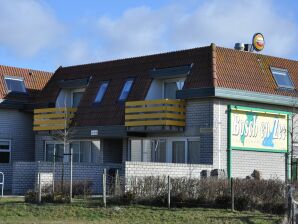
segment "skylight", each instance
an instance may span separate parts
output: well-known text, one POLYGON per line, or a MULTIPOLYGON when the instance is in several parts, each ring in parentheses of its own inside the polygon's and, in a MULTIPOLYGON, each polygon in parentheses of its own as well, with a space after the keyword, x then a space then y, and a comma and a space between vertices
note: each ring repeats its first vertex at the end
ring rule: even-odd
POLYGON ((108 87, 108 82, 106 82, 108 81, 104 82, 101 84, 96 96, 95 100, 94 101, 95 103, 99 103, 101 102, 106 91, 108 87))
POLYGON ((119 98, 120 101, 125 101, 127 98, 131 89, 133 83, 133 79, 127 79, 125 83, 119 98))
POLYGON ((17 92, 26 93, 26 90, 23 79, 21 78, 9 77, 5 77, 5 80, 8 91, 13 92, 17 92))
POLYGON ((271 67, 271 71, 278 87, 288 89, 294 89, 294 86, 292 81, 287 70, 285 69, 283 69, 271 67))

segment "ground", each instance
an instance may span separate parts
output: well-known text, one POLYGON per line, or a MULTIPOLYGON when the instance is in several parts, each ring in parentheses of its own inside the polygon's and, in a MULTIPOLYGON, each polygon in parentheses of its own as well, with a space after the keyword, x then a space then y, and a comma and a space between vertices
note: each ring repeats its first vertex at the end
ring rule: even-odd
POLYGON ((51 204, 35 205, 24 203, 22 198, 2 198, 0 201, 0 223, 12 223, 16 224, 21 223, 59 223, 63 224, 70 223, 74 224, 79 223, 89 224, 90 223, 110 224, 119 223, 123 224, 134 223, 152 223, 156 224, 161 223, 169 223, 173 224, 178 223, 188 223, 219 224, 223 223, 227 224, 231 223, 236 224, 248 223, 249 224, 257 223, 264 224, 269 223, 280 223, 283 217, 254 212, 233 212, 223 209, 188 208, 171 209, 143 206, 115 206, 104 208, 95 203, 87 203, 77 202, 71 205, 65 204, 51 204))

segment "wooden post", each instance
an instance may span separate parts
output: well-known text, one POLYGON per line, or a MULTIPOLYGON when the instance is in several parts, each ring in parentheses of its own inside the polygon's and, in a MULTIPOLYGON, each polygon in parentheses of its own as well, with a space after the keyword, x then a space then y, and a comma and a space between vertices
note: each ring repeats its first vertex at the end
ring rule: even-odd
POLYGON ((232 177, 230 181, 231 193, 231 208, 233 212, 235 211, 234 206, 234 180, 232 177))
POLYGON ((106 169, 104 169, 103 178, 103 184, 102 182, 103 188, 103 201, 105 209, 106 207, 106 169))
POLYGON ((118 187, 119 183, 119 171, 120 170, 116 169, 115 179, 114 194, 117 195, 119 194, 119 185, 118 187))
POLYGON ((73 199, 72 200, 73 194, 73 149, 71 146, 70 153, 70 203, 72 203, 73 199))
POLYGON ((38 190, 39 188, 38 193, 38 203, 41 203, 41 194, 42 196, 41 187, 41 175, 39 171, 38 176, 38 190))
POLYGON ((168 203, 168 208, 169 210, 171 206, 170 205, 171 191, 171 187, 170 176, 168 176, 168 201, 167 199, 168 203))

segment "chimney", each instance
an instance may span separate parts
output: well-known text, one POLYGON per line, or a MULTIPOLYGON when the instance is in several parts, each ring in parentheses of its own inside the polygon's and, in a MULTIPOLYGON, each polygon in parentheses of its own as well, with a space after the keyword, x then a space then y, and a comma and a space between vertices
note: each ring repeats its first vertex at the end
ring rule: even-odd
POLYGON ((235 43, 235 47, 234 48, 235 50, 244 51, 245 47, 244 43, 235 43))

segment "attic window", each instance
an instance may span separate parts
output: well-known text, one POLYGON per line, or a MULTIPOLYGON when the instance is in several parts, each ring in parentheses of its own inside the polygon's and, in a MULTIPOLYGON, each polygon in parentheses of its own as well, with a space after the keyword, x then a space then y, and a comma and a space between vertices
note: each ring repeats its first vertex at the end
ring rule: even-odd
POLYGON ((271 71, 278 87, 284 89, 290 89, 290 90, 294 89, 294 86, 292 81, 287 70, 285 69, 283 69, 271 67, 271 71))
POLYGON ((108 82, 106 81, 101 84, 96 96, 95 100, 94 101, 95 103, 99 103, 101 102, 106 91, 108 87, 108 82))
POLYGON ((121 92, 119 99, 119 101, 125 101, 127 98, 129 94, 133 83, 133 79, 130 79, 126 80, 126 81, 121 92))
POLYGON ((5 80, 7 88, 9 92, 15 92, 26 93, 26 89, 24 84, 24 80, 22 78, 12 77, 5 77, 5 80))

